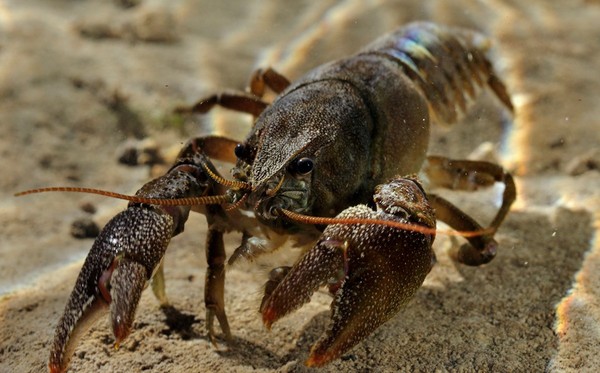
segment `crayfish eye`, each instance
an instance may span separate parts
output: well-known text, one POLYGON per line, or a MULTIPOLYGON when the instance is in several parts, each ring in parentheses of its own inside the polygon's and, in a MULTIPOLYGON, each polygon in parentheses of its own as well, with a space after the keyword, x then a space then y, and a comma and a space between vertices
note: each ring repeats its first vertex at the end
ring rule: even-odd
POLYGON ((243 144, 239 143, 235 146, 234 151, 234 153, 238 159, 244 159, 246 155, 246 148, 243 144))
POLYGON ((203 184, 205 184, 210 180, 211 180, 207 173, 202 169, 200 168, 198 168, 194 174, 194 175, 199 182, 203 184))
POLYGON ((292 164, 292 171, 297 174, 302 175, 306 175, 310 173, 313 169, 314 167, 314 162, 309 158, 305 157, 295 160, 292 164))
POLYGON ((268 211, 270 216, 277 217, 279 214, 279 208, 281 207, 275 206, 271 206, 268 211))

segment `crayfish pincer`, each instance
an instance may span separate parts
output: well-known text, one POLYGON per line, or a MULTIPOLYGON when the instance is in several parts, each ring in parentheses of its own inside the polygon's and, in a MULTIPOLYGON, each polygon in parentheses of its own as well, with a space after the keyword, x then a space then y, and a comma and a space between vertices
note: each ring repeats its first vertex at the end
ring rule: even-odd
MULTIPOLYGON (((227 214, 220 206, 195 206, 202 197, 223 193, 207 173, 217 173, 203 151, 204 139, 193 139, 183 148, 171 169, 164 175, 147 183, 133 196, 124 196, 113 193, 83 188, 53 188, 58 190, 99 193, 131 200, 128 208, 111 219, 97 237, 83 265, 62 317, 57 325, 49 361, 49 372, 65 372, 78 340, 97 318, 109 311, 116 347, 130 334, 138 302, 142 292, 150 280, 155 295, 162 305, 167 305, 162 261, 171 238, 182 232, 191 210, 204 213, 210 225, 206 244, 210 249, 207 283, 207 319, 218 318, 226 335, 230 334, 222 303, 217 303, 223 298, 224 274, 224 251, 222 239, 223 231, 218 221, 227 214)), ((213 143, 226 144, 221 138, 212 138, 213 143)), ((212 328, 212 323, 207 321, 207 328, 212 328)), ((230 219, 241 223, 243 219, 230 219)), ((236 229, 233 223, 227 226, 236 229)))
POLYGON ((320 287, 327 285, 334 298, 332 305, 332 324, 325 334, 314 346, 306 363, 310 366, 319 366, 339 357, 396 314, 410 300, 421 285, 435 262, 435 256, 432 248, 436 225, 435 213, 418 181, 413 178, 402 178, 398 177, 385 184, 377 186, 374 197, 375 209, 363 204, 348 208, 335 217, 342 223, 351 219, 405 223, 405 228, 375 224, 333 224, 326 228, 317 244, 300 259, 270 293, 265 295, 261 309, 263 320, 268 329, 277 320, 309 301, 311 294, 320 287))

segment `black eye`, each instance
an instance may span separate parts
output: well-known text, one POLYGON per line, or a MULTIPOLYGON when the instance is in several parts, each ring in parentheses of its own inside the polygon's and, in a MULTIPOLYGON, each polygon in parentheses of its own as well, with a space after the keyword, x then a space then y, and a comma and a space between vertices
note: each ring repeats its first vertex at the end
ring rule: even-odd
POLYGON ((305 158, 300 158, 296 160, 293 167, 295 172, 301 175, 305 175, 309 173, 313 170, 314 164, 312 160, 312 159, 304 157, 305 158))
POLYGON ((243 144, 239 143, 235 146, 234 153, 238 159, 244 159, 246 155, 246 148, 243 144))

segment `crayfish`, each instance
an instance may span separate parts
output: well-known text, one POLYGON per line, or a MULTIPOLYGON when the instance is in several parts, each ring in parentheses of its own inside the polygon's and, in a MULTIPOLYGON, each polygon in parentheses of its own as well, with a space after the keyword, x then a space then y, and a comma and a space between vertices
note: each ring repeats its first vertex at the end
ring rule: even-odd
MULTIPOLYGON (((340 357, 392 317, 413 297, 436 260, 431 247, 436 233, 436 220, 442 220, 469 241, 456 252, 455 259, 467 265, 481 265, 495 258, 497 246, 494 236, 517 195, 512 177, 499 166, 483 161, 452 160, 444 157, 427 156, 430 121, 454 123, 482 87, 490 89, 505 107, 513 109, 508 93, 485 55, 489 41, 476 32, 421 22, 408 25, 382 37, 350 57, 319 66, 292 83, 273 69, 259 70, 251 79, 249 92, 230 92, 214 95, 177 111, 186 115, 205 113, 217 105, 255 116, 254 126, 242 144, 220 137, 194 138, 185 145, 172 168, 164 175, 144 185, 135 196, 110 195, 131 200, 128 208, 110 221, 97 238, 83 266, 58 326, 51 350, 49 368, 51 372, 65 371, 78 339, 87 324, 108 309, 117 345, 130 333, 140 294, 150 280, 159 300, 165 301, 162 260, 170 238, 182 232, 190 210, 205 214, 209 225, 206 249, 208 264, 205 293, 207 335, 214 342, 215 317, 227 339, 232 337, 223 302, 226 256, 222 235, 230 230, 243 232, 242 244, 230 255, 229 264, 243 257, 252 258, 280 246, 289 236, 308 248, 293 267, 280 267, 270 272, 260 310, 267 327, 310 300, 316 290, 327 285, 333 297, 331 326, 312 349, 306 365, 320 366, 340 357), (431 186, 468 190, 504 183, 503 201, 494 219, 486 228, 442 197, 426 193, 420 180, 431 186), (218 174, 209 158, 235 163, 232 181, 218 174), (267 88, 278 95, 270 104, 262 99, 267 88)), ((88 188, 56 188, 37 189, 96 192, 88 188)))

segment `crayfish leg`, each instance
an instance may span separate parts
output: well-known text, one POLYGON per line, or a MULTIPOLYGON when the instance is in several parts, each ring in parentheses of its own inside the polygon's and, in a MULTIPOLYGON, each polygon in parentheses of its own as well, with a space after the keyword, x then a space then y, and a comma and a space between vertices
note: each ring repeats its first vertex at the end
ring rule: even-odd
MULTIPOLYGON (((490 262, 495 256, 498 245, 494 238, 494 234, 506 216, 516 198, 516 187, 512 176, 500 166, 486 161, 455 160, 437 156, 429 156, 422 171, 432 185, 455 190, 465 190, 469 191, 476 190, 482 187, 488 187, 497 182, 504 184, 502 203, 493 220, 489 225, 491 233, 478 236, 466 237, 470 244, 461 246, 458 252, 453 254, 455 260, 467 265, 476 266, 490 262)), ((429 201, 436 211, 436 218, 450 225, 454 229, 461 231, 478 231, 484 228, 474 219, 445 199, 435 194, 428 194, 429 201)))
POLYGON ((151 285, 153 293, 159 302, 161 307, 165 307, 169 305, 168 299, 166 293, 165 286, 164 267, 164 263, 165 262, 161 261, 154 274, 151 281, 151 285))
POLYGON ((227 317, 225 312, 224 297, 225 271, 225 262, 226 256, 223 239, 223 232, 218 230, 213 227, 210 227, 207 234, 206 247, 206 254, 208 266, 205 278, 205 298, 206 320, 206 331, 213 346, 216 346, 214 326, 214 320, 216 316, 227 341, 231 341, 232 337, 227 317))
POLYGON ((410 301, 423 282, 435 261, 429 237, 413 232, 396 232, 386 228, 366 226, 361 227, 367 237, 379 239, 366 245, 355 240, 348 249, 348 269, 341 287, 336 293, 331 307, 332 313, 332 322, 329 328, 313 347, 306 362, 306 366, 322 366, 344 354, 396 314, 410 301), (384 237, 394 237, 389 239, 384 237))

